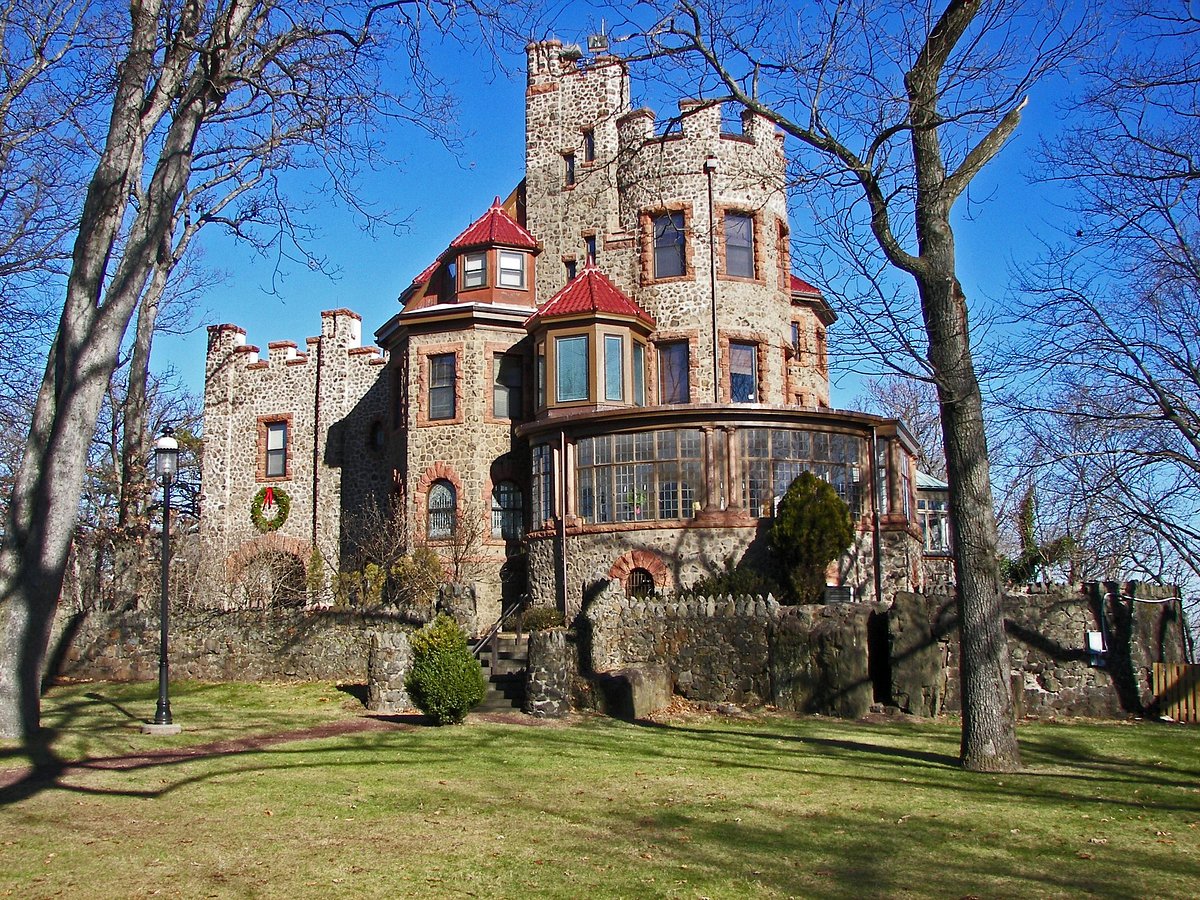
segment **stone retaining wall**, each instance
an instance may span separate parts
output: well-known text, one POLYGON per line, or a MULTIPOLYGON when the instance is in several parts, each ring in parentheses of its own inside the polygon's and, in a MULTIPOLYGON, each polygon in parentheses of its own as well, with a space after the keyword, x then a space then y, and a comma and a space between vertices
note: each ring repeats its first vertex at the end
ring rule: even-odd
MULTIPOLYGON (((1003 604, 1019 714, 1036 717, 1063 715, 1114 717, 1157 715, 1150 683, 1153 662, 1185 662, 1183 615, 1175 588, 1134 583, 1090 583, 1080 588, 1057 586, 1008 594, 1003 604), (1108 649, 1102 660, 1093 660, 1085 645, 1087 632, 1104 632, 1108 649)), ((947 598, 929 598, 927 602, 933 631, 946 649, 947 710, 959 711, 957 619, 953 603, 947 598)))
MULTIPOLYGON (((183 610, 172 613, 169 625, 169 657, 172 677, 212 681, 337 680, 360 683, 366 682, 371 629, 394 631, 404 628, 407 623, 391 615, 333 610, 183 610)), ((113 612, 102 611, 83 614, 82 620, 60 621, 51 648, 68 628, 69 645, 57 652, 57 674, 73 677, 120 681, 152 680, 158 676, 159 620, 156 612, 139 611, 113 612)))

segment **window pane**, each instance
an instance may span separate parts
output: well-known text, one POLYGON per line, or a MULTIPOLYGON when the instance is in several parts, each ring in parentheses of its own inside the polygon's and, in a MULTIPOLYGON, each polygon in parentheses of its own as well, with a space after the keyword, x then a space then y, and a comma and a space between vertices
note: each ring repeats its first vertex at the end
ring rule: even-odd
POLYGON ((485 286, 487 282, 486 273, 486 253, 473 253, 465 255, 463 266, 463 282, 464 288, 472 288, 485 286))
POLYGON ((631 361, 632 371, 632 387, 633 395, 632 402, 639 407, 645 405, 645 346, 635 341, 632 347, 632 357, 631 361))
POLYGON ((595 160, 595 135, 594 130, 588 129, 583 132, 583 153, 585 162, 591 162, 595 160))
POLYGON ((429 537, 434 539, 447 538, 451 536, 454 529, 455 507, 455 496, 453 486, 446 481, 438 481, 431 486, 428 497, 428 517, 427 532, 429 537))
POLYGON ((725 217, 726 267, 727 274, 742 277, 754 277, 753 217, 743 214, 727 213, 725 217))
POLYGON ((588 336, 556 338, 556 398, 558 402, 564 402, 588 399, 588 336))
POLYGON ((456 355, 452 353, 429 356, 429 377, 428 418, 433 420, 454 418, 456 413, 456 355))
POLYGON ((523 497, 519 486, 510 481, 503 481, 494 486, 492 500, 492 536, 509 540, 519 539, 523 534, 523 497))
POLYGON ((605 335, 604 341, 605 351, 605 399, 611 401, 622 401, 624 396, 623 387, 623 340, 621 336, 611 335, 605 335))
POLYGON ((525 255, 519 252, 505 251, 500 251, 499 256, 500 265, 499 278, 499 285, 503 287, 520 288, 525 288, 525 255))
POLYGON ((287 422, 274 422, 267 425, 266 469, 264 474, 268 477, 281 477, 287 475, 287 422))
POLYGON ((494 356, 493 363, 493 414, 498 418, 516 419, 521 417, 523 406, 523 379, 521 358, 515 354, 503 354, 494 356))
POLYGON ((756 376, 757 345, 731 342, 730 347, 730 373, 732 401, 736 403, 756 403, 758 399, 756 376))
POLYGON ((682 211, 656 216, 653 221, 654 237, 654 252, 655 278, 678 276, 685 274, 684 217, 682 211))
POLYGON ((659 390, 660 402, 664 404, 687 404, 690 398, 689 375, 689 344, 685 341, 660 344, 658 349, 659 371, 659 390))

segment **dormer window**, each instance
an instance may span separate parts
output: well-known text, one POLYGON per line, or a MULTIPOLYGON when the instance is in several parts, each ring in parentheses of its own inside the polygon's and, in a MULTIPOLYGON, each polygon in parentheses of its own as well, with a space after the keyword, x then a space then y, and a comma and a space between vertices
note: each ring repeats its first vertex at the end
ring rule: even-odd
POLYGON ((500 287, 518 289, 525 289, 526 285, 525 263, 526 259, 526 254, 517 251, 501 250, 499 254, 499 272, 498 281, 500 287))
POLYGON ((464 254, 462 268, 462 283, 464 289, 473 289, 487 286, 487 255, 486 251, 464 254))

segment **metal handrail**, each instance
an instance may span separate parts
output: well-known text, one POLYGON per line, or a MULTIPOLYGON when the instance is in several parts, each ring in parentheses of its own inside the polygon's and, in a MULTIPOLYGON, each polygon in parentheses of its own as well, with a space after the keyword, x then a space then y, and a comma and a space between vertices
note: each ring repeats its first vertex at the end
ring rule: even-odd
MULTIPOLYGON (((478 658, 484 647, 494 640, 501 630, 506 620, 514 614, 523 611, 529 597, 523 595, 511 604, 507 609, 503 609, 501 615, 472 649, 472 655, 478 658)), ((519 639, 522 630, 520 621, 518 621, 517 634, 519 639)))

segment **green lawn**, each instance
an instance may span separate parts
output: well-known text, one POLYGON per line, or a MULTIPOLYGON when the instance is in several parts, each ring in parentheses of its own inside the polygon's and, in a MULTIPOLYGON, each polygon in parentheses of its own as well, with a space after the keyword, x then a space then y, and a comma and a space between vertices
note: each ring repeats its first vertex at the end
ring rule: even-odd
POLYGON ((472 718, 465 726, 436 729, 406 719, 315 739, 258 744, 256 738, 320 726, 355 728, 363 711, 357 700, 329 685, 178 685, 172 689, 173 713, 186 729, 178 738, 143 737, 137 727, 154 709, 154 685, 88 684, 55 689, 45 701, 44 720, 53 731, 49 762, 65 763, 55 780, 19 779, 20 749, 0 747, 0 893, 40 897, 550 896, 571 897, 1196 897, 1200 891, 1200 729, 1152 724, 1045 724, 1020 727, 1026 772, 1001 776, 968 774, 956 769, 957 728, 948 724, 858 724, 824 719, 685 717, 655 727, 587 717, 564 725, 507 724, 472 718), (139 756, 163 748, 178 752, 156 757, 139 756))

